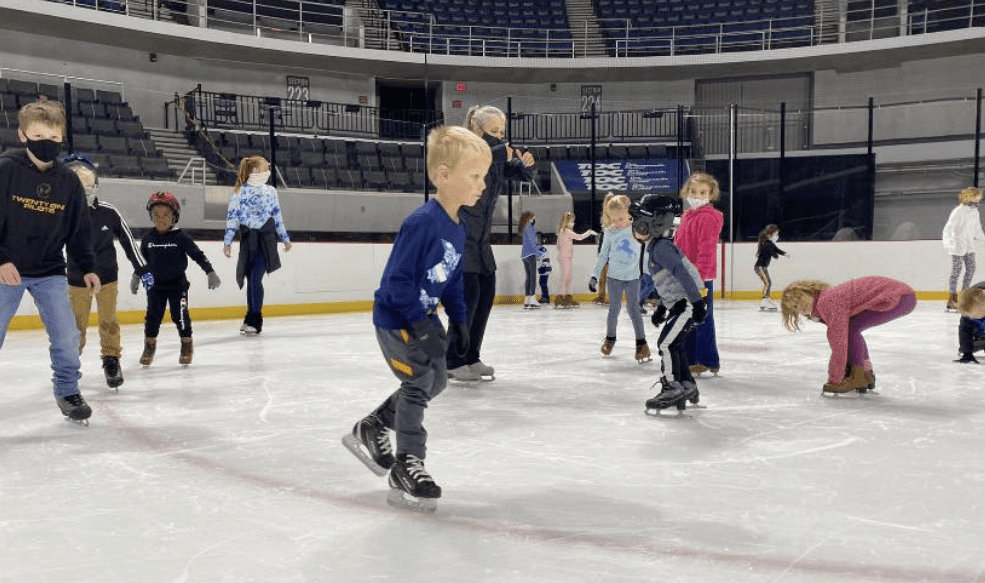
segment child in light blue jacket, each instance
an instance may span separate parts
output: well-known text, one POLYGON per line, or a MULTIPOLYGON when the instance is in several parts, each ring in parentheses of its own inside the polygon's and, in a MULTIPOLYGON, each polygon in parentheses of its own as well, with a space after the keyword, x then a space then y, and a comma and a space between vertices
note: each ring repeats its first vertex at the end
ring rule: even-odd
POLYGON ((627 297, 627 311, 633 324, 636 340, 636 360, 641 363, 650 359, 650 352, 646 341, 643 321, 639 308, 641 243, 633 236, 629 211, 630 199, 624 195, 608 197, 605 208, 605 212, 611 221, 611 226, 606 232, 589 287, 594 292, 603 267, 608 264, 607 290, 610 301, 607 322, 606 336, 601 348, 602 355, 610 355, 616 340, 616 329, 624 292, 627 297))

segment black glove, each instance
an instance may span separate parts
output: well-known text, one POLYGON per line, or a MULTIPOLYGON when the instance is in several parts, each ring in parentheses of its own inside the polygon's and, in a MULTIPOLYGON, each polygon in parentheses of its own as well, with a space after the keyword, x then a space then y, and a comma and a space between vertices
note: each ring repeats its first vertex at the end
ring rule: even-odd
POLYGON ((692 319, 697 326, 703 323, 707 315, 707 305, 704 299, 699 299, 698 301, 692 302, 692 319))
POLYGON ((977 360, 972 353, 962 353, 959 359, 954 360, 954 362, 959 363, 973 363, 978 364, 977 360))
POLYGON ((417 321, 412 324, 413 337, 410 343, 414 344, 428 355, 432 360, 436 360, 440 358, 445 358, 447 340, 445 331, 439 322, 427 316, 425 319, 417 321))
POLYGON ((657 307, 651 318, 651 322, 655 327, 659 327, 665 322, 667 310, 665 306, 661 302, 657 307))
POLYGON ((464 355, 468 350, 470 343, 470 330, 465 322, 450 322, 449 326, 450 330, 449 338, 453 345, 452 347, 455 354, 460 355, 464 355))
POLYGON ((588 285, 589 290, 593 293, 597 293, 598 282, 597 278, 593 276, 593 277, 590 278, 588 285))

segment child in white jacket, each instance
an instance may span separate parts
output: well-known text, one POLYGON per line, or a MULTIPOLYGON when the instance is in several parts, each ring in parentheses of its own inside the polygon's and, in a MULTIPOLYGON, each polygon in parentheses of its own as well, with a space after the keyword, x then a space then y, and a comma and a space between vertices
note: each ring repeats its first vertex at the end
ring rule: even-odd
POLYGON ((961 290, 970 286, 976 268, 974 248, 975 243, 985 243, 985 238, 977 206, 983 196, 982 190, 969 186, 959 193, 960 204, 951 212, 943 230, 943 245, 952 258, 952 269, 949 281, 949 296, 946 307, 947 311, 956 309, 957 295, 957 283, 963 263, 965 271, 961 290))

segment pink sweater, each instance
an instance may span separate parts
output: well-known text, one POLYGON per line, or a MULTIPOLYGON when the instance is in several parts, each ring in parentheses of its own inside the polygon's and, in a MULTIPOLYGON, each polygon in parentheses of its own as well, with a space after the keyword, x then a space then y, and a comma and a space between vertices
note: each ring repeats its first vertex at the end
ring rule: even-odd
POLYGON ((557 236, 557 247, 559 257, 565 259, 573 259, 573 240, 582 240, 592 235, 592 231, 587 231, 578 235, 571 229, 566 228, 557 236))
POLYGON ((870 276, 851 280, 821 291, 815 299, 812 315, 819 317, 828 327, 827 336, 832 353, 829 363, 829 382, 840 383, 845 377, 845 370, 848 359, 848 338, 850 330, 850 318, 865 311, 888 311, 897 306, 903 296, 914 293, 913 289, 906 284, 886 277, 870 276))
POLYGON ((695 266, 703 280, 713 280, 717 275, 717 247, 724 220, 723 214, 709 204, 696 209, 685 211, 675 234, 674 243, 695 266))

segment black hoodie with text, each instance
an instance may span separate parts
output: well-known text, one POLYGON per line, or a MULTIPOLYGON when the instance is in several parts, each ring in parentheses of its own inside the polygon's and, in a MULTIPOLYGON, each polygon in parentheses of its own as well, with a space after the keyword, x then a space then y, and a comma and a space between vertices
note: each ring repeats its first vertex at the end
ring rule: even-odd
POLYGON ((83 186, 75 173, 57 161, 46 170, 41 171, 32 163, 24 149, 7 151, 0 156, 0 264, 12 263, 22 277, 43 277, 66 274, 65 251, 84 273, 95 273, 96 265, 93 249, 91 224, 83 186))

